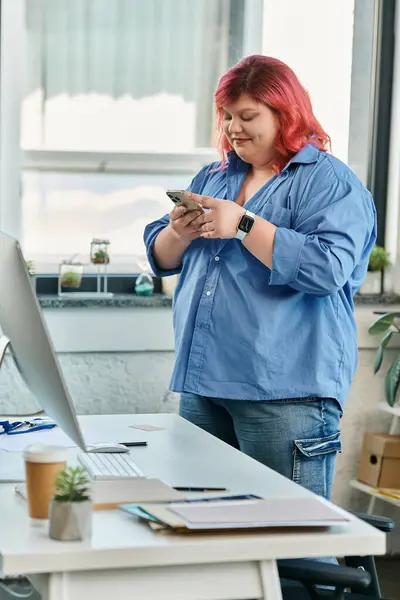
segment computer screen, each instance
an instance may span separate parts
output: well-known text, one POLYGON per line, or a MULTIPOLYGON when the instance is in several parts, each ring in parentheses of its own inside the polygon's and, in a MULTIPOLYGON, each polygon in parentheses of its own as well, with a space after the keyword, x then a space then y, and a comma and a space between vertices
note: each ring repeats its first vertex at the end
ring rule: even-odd
POLYGON ((40 306, 32 286, 20 246, 17 240, 0 231, 0 329, 3 336, 2 343, 6 342, 4 335, 10 341, 9 347, 20 373, 29 389, 45 412, 82 450, 86 450, 82 433, 78 423, 74 407, 67 388, 43 318, 40 306))

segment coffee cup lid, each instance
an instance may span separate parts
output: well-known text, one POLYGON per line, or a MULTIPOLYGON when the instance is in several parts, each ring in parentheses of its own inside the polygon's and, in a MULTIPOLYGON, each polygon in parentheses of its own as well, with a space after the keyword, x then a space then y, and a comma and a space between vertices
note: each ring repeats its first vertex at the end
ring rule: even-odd
POLYGON ((29 462, 42 463, 51 463, 62 462, 67 460, 67 449, 62 447, 42 444, 36 443, 37 444, 32 444, 25 448, 24 453, 24 457, 25 461, 29 462))

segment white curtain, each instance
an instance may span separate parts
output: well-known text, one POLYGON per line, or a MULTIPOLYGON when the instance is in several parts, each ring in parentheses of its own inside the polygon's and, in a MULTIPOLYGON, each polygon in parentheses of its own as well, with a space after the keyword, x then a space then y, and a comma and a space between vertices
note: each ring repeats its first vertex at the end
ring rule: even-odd
POLYGON ((211 142, 212 118, 212 96, 219 77, 228 65, 230 0, 27 0, 28 85, 23 110, 22 142, 24 146, 61 149, 166 150, 170 144, 173 150, 189 150, 194 146, 208 146, 211 142))

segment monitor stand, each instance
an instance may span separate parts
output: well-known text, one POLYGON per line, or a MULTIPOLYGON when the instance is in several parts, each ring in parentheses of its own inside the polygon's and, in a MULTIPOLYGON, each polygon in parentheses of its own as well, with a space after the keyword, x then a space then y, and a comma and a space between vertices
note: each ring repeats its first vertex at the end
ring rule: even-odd
MULTIPOLYGON (((98 443, 86 446, 86 452, 99 453, 124 453, 129 452, 129 448, 121 444, 109 442, 102 443, 98 443)), ((0 368, 1 368, 7 349, 10 350, 17 367, 18 369, 18 364, 14 355, 11 349, 11 343, 9 339, 3 333, 0 337, 0 368)))

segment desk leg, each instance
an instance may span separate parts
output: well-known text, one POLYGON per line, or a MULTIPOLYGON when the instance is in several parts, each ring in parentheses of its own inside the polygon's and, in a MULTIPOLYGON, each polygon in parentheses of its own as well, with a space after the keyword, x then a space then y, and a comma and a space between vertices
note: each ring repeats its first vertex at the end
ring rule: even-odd
POLYGON ((276 560, 259 561, 259 568, 261 584, 263 594, 260 600, 282 600, 282 592, 276 560))
POLYGON ((48 594, 47 598, 42 600, 68 600, 68 591, 66 578, 69 577, 67 573, 60 572, 49 574, 48 590, 48 594))

